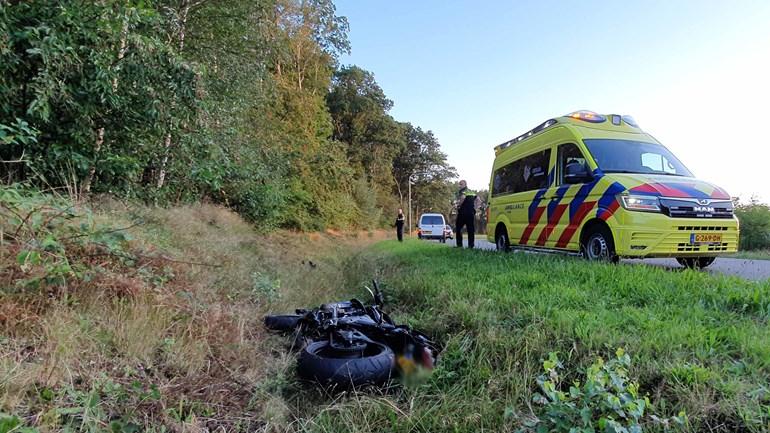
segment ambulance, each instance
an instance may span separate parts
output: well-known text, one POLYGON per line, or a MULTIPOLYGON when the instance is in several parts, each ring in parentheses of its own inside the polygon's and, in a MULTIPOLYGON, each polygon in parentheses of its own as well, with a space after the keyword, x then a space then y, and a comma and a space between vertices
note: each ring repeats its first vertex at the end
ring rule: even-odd
POLYGON ((739 225, 730 196, 721 188, 696 178, 669 150, 640 128, 631 116, 613 114, 603 115, 588 111, 578 111, 567 115, 547 120, 530 131, 495 147, 495 159, 490 181, 487 214, 487 239, 503 252, 513 247, 579 254, 590 260, 616 261, 620 258, 642 258, 665 257, 675 258, 684 267, 703 268, 711 264, 717 256, 734 253, 738 247, 739 225))

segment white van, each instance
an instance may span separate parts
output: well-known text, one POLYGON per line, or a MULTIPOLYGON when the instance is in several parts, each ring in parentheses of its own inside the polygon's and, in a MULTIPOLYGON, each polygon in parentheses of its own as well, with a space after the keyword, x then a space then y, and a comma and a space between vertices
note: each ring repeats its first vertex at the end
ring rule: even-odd
POLYGON ((444 216, 438 213, 426 213, 420 216, 418 226, 418 239, 437 239, 441 242, 446 242, 446 237, 445 230, 446 222, 444 216))

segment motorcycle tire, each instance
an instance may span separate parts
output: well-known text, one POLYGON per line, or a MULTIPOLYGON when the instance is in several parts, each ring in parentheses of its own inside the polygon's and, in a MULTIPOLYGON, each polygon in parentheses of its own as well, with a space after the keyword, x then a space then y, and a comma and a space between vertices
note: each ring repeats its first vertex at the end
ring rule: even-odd
POLYGON ((268 329, 280 331, 290 331, 294 329, 298 324, 301 318, 301 315, 269 315, 264 318, 265 325, 268 329))
POLYGON ((390 378, 395 366, 395 356, 393 351, 385 345, 375 342, 369 342, 363 352, 352 356, 348 353, 338 351, 331 347, 328 341, 316 341, 307 345, 300 355, 297 368, 299 376, 307 380, 315 381, 325 385, 347 388, 369 384, 382 384, 390 378))

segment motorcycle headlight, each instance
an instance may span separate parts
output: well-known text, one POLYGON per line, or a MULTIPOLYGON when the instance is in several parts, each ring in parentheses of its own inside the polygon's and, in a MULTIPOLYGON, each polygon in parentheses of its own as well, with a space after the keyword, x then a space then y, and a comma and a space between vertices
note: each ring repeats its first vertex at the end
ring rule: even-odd
POLYGON ((660 212, 660 205, 658 197, 653 197, 641 195, 620 195, 619 198, 621 203, 625 209, 635 211, 660 212))

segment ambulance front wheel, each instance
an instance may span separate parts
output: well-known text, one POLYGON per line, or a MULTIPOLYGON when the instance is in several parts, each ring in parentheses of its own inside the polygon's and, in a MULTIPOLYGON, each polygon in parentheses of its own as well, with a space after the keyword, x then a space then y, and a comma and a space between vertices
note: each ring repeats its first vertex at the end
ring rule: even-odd
POLYGON ((581 242, 581 253, 583 257, 591 261, 606 261, 616 263, 620 260, 616 253, 612 235, 608 227, 603 224, 597 223, 587 228, 581 242))

